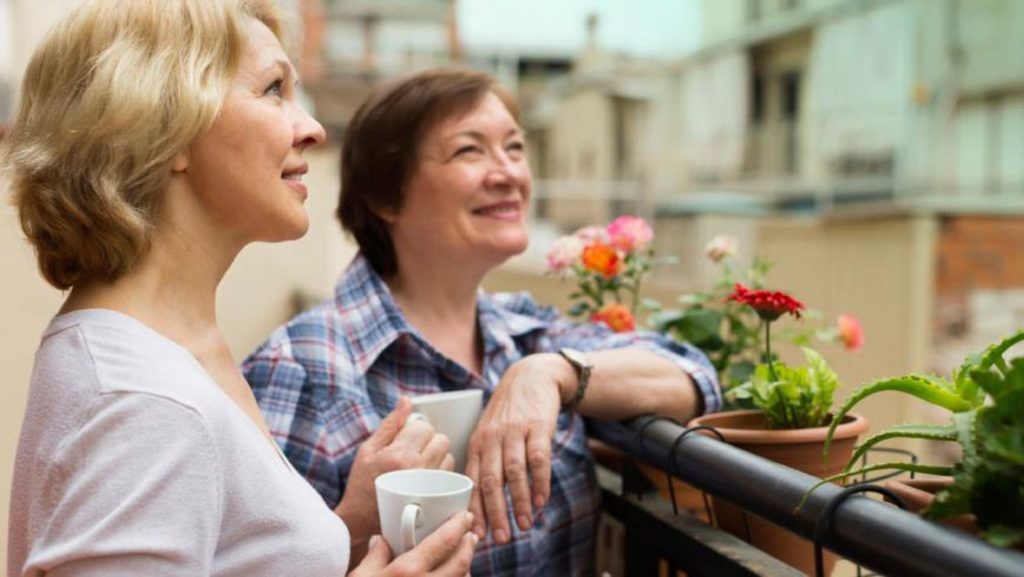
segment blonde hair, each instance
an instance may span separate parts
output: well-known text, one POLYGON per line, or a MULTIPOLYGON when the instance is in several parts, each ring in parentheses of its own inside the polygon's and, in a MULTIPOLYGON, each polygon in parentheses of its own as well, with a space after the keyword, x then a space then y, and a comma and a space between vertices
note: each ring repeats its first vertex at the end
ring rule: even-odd
POLYGON ((172 160, 213 123, 237 69, 246 40, 245 20, 252 17, 264 23, 280 40, 281 22, 270 0, 88 0, 54 27, 33 55, 25 73, 19 106, 6 141, 6 163, 23 231, 35 249, 42 276, 52 285, 63 290, 87 280, 113 281, 125 274, 150 248, 154 216, 170 180, 172 160))

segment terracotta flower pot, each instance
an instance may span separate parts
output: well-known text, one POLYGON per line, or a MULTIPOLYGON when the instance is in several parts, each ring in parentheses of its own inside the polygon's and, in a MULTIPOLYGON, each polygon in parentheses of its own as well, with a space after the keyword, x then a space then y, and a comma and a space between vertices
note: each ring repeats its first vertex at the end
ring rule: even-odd
MULTIPOLYGON (((885 482, 883 486, 902 498, 909 511, 919 514, 933 502, 937 493, 953 484, 953 477, 930 477, 931 478, 896 479, 885 482)), ((975 535, 979 534, 975 516, 971 514, 964 514, 937 521, 942 524, 960 529, 975 535)))
MULTIPOLYGON (((818 477, 824 477, 841 472, 851 455, 858 437, 868 429, 868 423, 864 416, 849 414, 836 429, 827 463, 822 460, 823 446, 828 427, 785 430, 769 430, 764 414, 758 410, 740 410, 705 415, 690 421, 689 426, 703 425, 716 428, 729 444, 770 460, 818 477)), ((723 499, 714 498, 713 511, 719 527, 749 542, 754 546, 807 574, 814 574, 813 546, 811 542, 752 514, 747 513, 723 499)), ((824 561, 826 575, 831 572, 838 557, 826 551, 824 561)))

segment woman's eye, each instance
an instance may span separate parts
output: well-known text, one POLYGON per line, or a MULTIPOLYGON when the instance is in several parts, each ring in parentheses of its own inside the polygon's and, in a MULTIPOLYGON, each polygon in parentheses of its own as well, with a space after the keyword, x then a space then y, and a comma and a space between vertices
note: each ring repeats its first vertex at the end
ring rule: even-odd
POLYGON ((455 152, 454 156, 460 156, 473 153, 480 151, 479 147, 475 145, 467 145, 458 148, 455 152))
POLYGON ((515 141, 516 142, 509 143, 506 148, 510 151, 514 151, 521 152, 525 150, 525 145, 523 142, 515 141))
POLYGON ((282 95, 283 85, 283 81, 280 79, 276 80, 268 86, 264 93, 265 95, 279 97, 282 95))

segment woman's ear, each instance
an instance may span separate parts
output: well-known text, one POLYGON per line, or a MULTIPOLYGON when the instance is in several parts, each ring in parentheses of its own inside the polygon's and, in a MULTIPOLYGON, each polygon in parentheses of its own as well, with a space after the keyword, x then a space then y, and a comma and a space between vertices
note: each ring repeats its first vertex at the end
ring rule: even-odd
POLYGON ((397 211, 393 209, 389 208, 372 208, 373 212, 381 219, 389 225, 393 225, 397 217, 397 211))
POLYGON ((172 163, 172 173, 183 173, 187 170, 189 162, 187 151, 183 151, 176 154, 172 163))

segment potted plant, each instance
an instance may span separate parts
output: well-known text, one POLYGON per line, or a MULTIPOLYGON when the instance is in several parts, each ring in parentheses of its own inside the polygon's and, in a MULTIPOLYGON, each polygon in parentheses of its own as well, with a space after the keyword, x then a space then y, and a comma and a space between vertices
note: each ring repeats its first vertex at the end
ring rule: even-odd
MULTIPOLYGON (((672 261, 673 259, 656 257, 651 246, 655 233, 643 219, 633 216, 620 216, 604 227, 588 226, 557 239, 547 253, 547 273, 575 282, 568 314, 579 319, 603 323, 616 332, 636 330, 638 314, 660 310, 660 303, 640 297, 640 291, 645 275, 655 267, 672 261)), ((666 499, 671 491, 663 473, 638 461, 632 461, 625 453, 592 439, 590 447, 600 464, 622 473, 625 466, 634 467, 655 486, 666 499)), ((691 486, 675 481, 674 486, 678 504, 695 516, 706 518, 700 492, 691 486)))
MULTIPOLYGON (((925 517, 937 520, 954 519, 957 526, 973 521, 984 538, 994 545, 1003 547, 1024 545, 1024 388, 1024 356, 1005 361, 1004 355, 1010 348, 1024 339, 1023 330, 986 349, 982 354, 969 356, 950 380, 928 375, 910 375, 876 381, 856 390, 837 412, 837 416, 844 415, 865 398, 884 391, 892 391, 910 395, 951 412, 950 422, 944 425, 924 424, 905 424, 893 426, 866 439, 851 455, 843 471, 824 479, 822 483, 845 479, 873 471, 890 470, 951 476, 933 488, 934 494, 921 512, 925 517), (962 457, 952 466, 894 462, 857 467, 860 458, 867 450, 881 442, 896 438, 915 438, 960 444, 962 457)), ((830 428, 824 451, 828 459, 834 431, 830 428)))
MULTIPOLYGON (((718 270, 717 278, 710 288, 680 295, 676 308, 660 310, 649 320, 654 327, 678 340, 690 343, 704 351, 718 372, 722 386, 727 390, 747 382, 757 365, 765 360, 762 321, 755 309, 730 297, 738 283, 756 290, 763 290, 772 264, 760 257, 754 257, 751 266, 743 271, 736 266, 739 253, 739 242, 730 235, 717 235, 706 244, 704 254, 718 270)), ((863 343, 863 332, 859 321, 852 315, 840 314, 834 326, 814 329, 803 323, 798 326, 789 325, 773 335, 777 340, 801 346, 808 345, 814 337, 821 342, 831 343, 840 342, 847 350, 856 351, 863 343)), ((731 408, 752 408, 744 399, 726 399, 731 408)), ((819 319, 822 315, 816 311, 801 309, 801 319, 819 319)))
MULTIPOLYGON (((727 442, 757 455, 816 476, 830 476, 842 470, 859 435, 867 430, 867 422, 862 416, 850 415, 833 418, 830 410, 839 380, 819 353, 808 347, 803 348, 805 365, 790 366, 777 360, 771 349, 771 325, 785 314, 800 318, 804 303, 780 291, 752 290, 737 283, 729 299, 750 308, 760 320, 764 346, 763 362, 755 367, 747 382, 729 390, 727 395, 750 404, 754 409, 729 411, 701 416, 691 421, 690 426, 704 425, 715 428, 727 442), (834 449, 832 459, 824 463, 821 458, 827 432, 833 430, 834 449)), ((756 516, 748 515, 723 499, 714 499, 714 512, 720 527, 749 541, 755 546, 804 572, 813 573, 813 548, 811 543, 756 516)), ((835 565, 835 555, 828 555, 825 560, 827 573, 835 565)))

